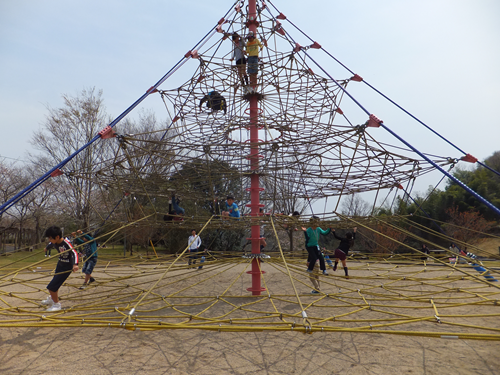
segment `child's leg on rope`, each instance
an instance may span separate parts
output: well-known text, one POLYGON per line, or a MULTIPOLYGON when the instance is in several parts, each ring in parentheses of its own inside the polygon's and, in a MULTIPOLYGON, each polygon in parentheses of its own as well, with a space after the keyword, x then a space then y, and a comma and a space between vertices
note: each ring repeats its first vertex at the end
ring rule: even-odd
POLYGON ((318 260, 316 248, 314 247, 306 247, 306 249, 308 252, 308 272, 312 272, 313 270, 317 260, 318 260))
POLYGON ((312 284, 313 284, 314 289, 318 290, 318 291, 320 290, 320 286, 319 277, 316 275, 310 275, 310 279, 312 284))
POLYGON ((245 86, 245 85, 248 86, 249 84, 248 75, 245 73, 246 69, 246 64, 239 64, 238 66, 237 64, 238 73, 242 85, 245 86))
POLYGON ((339 264, 339 259, 337 258, 336 257, 335 262, 333 267, 333 271, 336 271, 337 270, 338 262, 339 264))
POLYGON ((347 263, 346 260, 342 260, 342 264, 344 268, 345 273, 345 277, 348 278, 349 278, 348 271, 347 263))
POLYGON ((317 258, 318 258, 320 263, 320 267, 321 271, 326 271, 326 267, 325 260, 321 251, 318 245, 316 252, 317 250, 317 258))

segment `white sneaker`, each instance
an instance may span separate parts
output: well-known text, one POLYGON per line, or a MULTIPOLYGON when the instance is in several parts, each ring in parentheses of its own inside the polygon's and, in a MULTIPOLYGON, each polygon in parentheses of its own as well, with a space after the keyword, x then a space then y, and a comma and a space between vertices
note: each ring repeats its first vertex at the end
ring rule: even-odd
POLYGON ((48 296, 46 299, 41 301, 42 306, 43 305, 47 305, 52 306, 54 303, 51 297, 52 296, 48 296))
POLYGON ((47 257, 47 255, 44 256, 47 257))
POLYGON ((61 304, 59 303, 52 303, 54 304, 45 311, 50 312, 60 311, 61 309, 61 304))

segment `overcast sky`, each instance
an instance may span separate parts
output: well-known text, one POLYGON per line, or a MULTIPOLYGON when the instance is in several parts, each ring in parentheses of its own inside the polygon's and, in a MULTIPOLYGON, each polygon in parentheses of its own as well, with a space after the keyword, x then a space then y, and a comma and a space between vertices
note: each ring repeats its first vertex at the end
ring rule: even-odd
MULTIPOLYGON (((153 85, 203 37, 232 6, 233 2, 223 0, 201 1, 146 0, 142 1, 112 0, 1 0, 0 5, 0 155, 7 161, 25 158, 31 134, 41 126, 47 113, 47 106, 57 108, 62 106, 61 94, 75 95, 84 88, 94 87, 102 90, 107 112, 115 118, 153 85)), ((308 0, 276 0, 272 3, 297 26, 352 70, 460 148, 482 160, 499 150, 500 52, 500 0, 308 0)), ((454 157, 462 155, 372 92, 363 83, 349 88, 368 110, 383 120, 385 124, 423 152, 454 157)), ((348 72, 333 61, 322 57, 322 65, 336 78, 350 78, 348 72)), ((151 95, 140 107, 154 110, 160 120, 166 117, 158 97, 151 95)), ((285 21, 282 25, 303 45, 311 44, 285 21)), ((416 188, 423 190, 439 180, 440 176, 429 176, 416 188)), ((171 88, 168 80, 161 88, 171 88)))

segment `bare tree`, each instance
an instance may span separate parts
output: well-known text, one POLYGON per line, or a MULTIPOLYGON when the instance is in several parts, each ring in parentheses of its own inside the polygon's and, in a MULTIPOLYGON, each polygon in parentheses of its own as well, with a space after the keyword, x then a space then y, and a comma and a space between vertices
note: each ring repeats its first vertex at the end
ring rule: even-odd
MULTIPOLYGON (((34 236, 31 244, 36 244, 42 241, 43 232, 54 220, 53 214, 54 210, 52 208, 57 201, 54 194, 57 190, 52 179, 43 184, 30 194, 25 197, 29 203, 27 207, 30 213, 30 220, 34 236)), ((31 166, 26 169, 29 175, 33 175, 33 168, 31 166)))
POLYGON ((444 225, 446 231, 449 236, 463 242, 468 242, 474 244, 480 242, 484 235, 483 234, 489 231, 494 226, 494 222, 488 222, 478 211, 472 210, 460 212, 457 206, 452 207, 447 209, 446 212, 449 216, 448 224, 444 225))
MULTIPOLYGON (((42 129, 34 133, 31 144, 42 153, 38 155, 30 155, 31 159, 40 170, 45 171, 60 163, 77 150, 88 144, 109 122, 103 103, 102 92, 93 88, 83 90, 76 96, 63 95, 64 107, 56 109, 50 108, 42 129)), ((87 228, 90 224, 92 209, 92 198, 95 187, 92 181, 92 175, 104 159, 110 154, 111 150, 107 142, 97 141, 84 149, 63 167, 66 176, 59 176, 54 179, 58 184, 58 197, 64 199, 72 211, 72 215, 80 225, 87 228)))
POLYGON ((341 204, 341 213, 346 216, 369 216, 371 211, 371 207, 368 202, 364 201, 360 196, 356 194, 352 194, 343 200, 341 204))
MULTIPOLYGON (((19 178, 17 178, 17 169, 13 164, 0 163, 0 191, 2 202, 4 202, 11 198, 16 192, 22 188, 19 178)), ((2 232, 2 247, 5 247, 5 235, 8 234, 16 233, 16 241, 18 237, 18 217, 16 216, 19 205, 16 209, 11 207, 5 214, 0 217, 0 221, 2 232)))

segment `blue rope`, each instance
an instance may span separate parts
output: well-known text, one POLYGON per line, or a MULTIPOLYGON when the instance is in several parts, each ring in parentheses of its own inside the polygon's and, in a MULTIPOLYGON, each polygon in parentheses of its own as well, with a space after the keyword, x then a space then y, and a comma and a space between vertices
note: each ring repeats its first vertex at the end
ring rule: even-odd
MULTIPOLYGON (((27 194, 33 190, 50 177, 50 174, 57 170, 62 168, 77 155, 100 138, 100 135, 96 135, 93 139, 72 154, 67 158, 51 169, 24 189, 0 206, 0 215, 2 215, 7 209, 11 207, 27 194)), ((187 58, 184 56, 154 85, 144 94, 108 125, 112 128, 115 126, 147 97, 156 90, 158 86, 162 84, 178 67, 183 62, 187 61, 187 58)), ((196 48, 217 26, 214 26, 192 49, 196 48)), ((226 13, 225 16, 231 11, 231 7, 226 13)), ((234 4, 238 3, 237 0, 234 4)))
MULTIPOLYGON (((6 207, 4 210, 0 211, 0 218, 5 211, 11 207, 19 200, 26 196, 29 192, 30 191, 26 191, 24 192, 22 191, 16 195, 21 196, 14 202, 7 201, 4 205, 3 204, 0 208, 6 207)), ((40 179, 34 182, 32 185, 34 185, 33 189, 37 187, 43 183, 48 177, 44 179, 40 179)))
MULTIPOLYGON (((363 79, 362 82, 404 112, 429 130, 450 145, 465 155, 467 154, 466 152, 434 130, 418 118, 404 108, 363 79)), ((350 69, 344 64, 334 56, 321 46, 321 50, 327 54, 331 58, 344 68, 351 74, 355 75, 356 73, 350 69)), ((303 31, 287 18, 285 19, 296 29, 312 42, 316 42, 305 33, 303 31)), ((493 169, 482 163, 477 161, 478 164, 486 168, 500 177, 500 172, 493 169)), ((270 0, 269 2, 278 13, 279 11, 270 0)), ((277 20, 271 15, 275 21, 277 20)), ((309 57, 311 56, 305 54, 309 57)))
MULTIPOLYGON (((393 132, 382 123, 379 124, 395 137, 406 145, 441 172, 457 184, 495 212, 500 216, 500 210, 487 200, 478 194, 456 178, 444 170, 439 166, 396 134, 393 132)), ((338 87, 342 91, 354 101, 359 107, 362 110, 370 117, 370 112, 363 106, 338 82, 304 50, 302 50, 306 56, 310 58, 319 69, 324 72, 326 76, 330 78, 338 87)), ((424 123, 419 120, 401 107, 397 106, 400 108, 413 118, 427 127, 424 123)), ((285 30, 285 34, 296 44, 295 40, 285 30)), ((354 73, 329 54, 328 54, 348 70, 349 72, 354 73)), ((276 21, 273 15, 270 16, 276 21)), ((440 135, 439 134, 433 131, 435 134, 440 135)), ((385 98, 390 99, 385 96, 385 98)), ((392 103, 397 104, 391 101, 392 103)))
POLYGON ((415 148, 410 144, 395 133, 382 123, 380 123, 381 128, 382 127, 416 153, 428 162, 454 182, 462 188, 472 195, 478 200, 487 206, 495 212, 500 216, 500 209, 495 206, 459 180, 455 177, 443 169, 422 153, 415 148))

